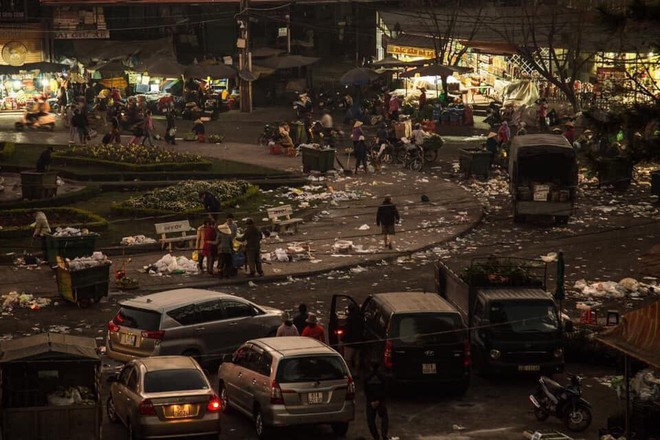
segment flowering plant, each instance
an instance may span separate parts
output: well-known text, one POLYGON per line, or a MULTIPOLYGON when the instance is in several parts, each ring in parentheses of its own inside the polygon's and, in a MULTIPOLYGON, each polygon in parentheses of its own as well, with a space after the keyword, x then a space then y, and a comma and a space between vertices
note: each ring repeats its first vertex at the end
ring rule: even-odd
POLYGON ((144 145, 131 144, 129 145, 100 145, 72 146, 65 150, 56 153, 57 156, 70 157, 83 157, 101 160, 135 164, 171 163, 184 162, 203 162, 202 156, 162 149, 158 147, 152 147, 144 145))

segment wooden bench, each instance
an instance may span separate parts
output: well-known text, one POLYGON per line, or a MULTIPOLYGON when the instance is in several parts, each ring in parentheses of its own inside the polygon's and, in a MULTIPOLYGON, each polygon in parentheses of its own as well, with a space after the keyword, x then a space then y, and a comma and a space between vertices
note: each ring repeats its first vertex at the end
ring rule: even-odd
POLYGON ((197 236, 195 228, 192 228, 188 220, 182 220, 184 221, 179 221, 163 223, 156 223, 155 225, 156 233, 161 235, 159 241, 163 250, 167 244, 169 251, 172 251, 172 244, 175 243, 189 242, 191 243, 189 247, 194 247, 197 236), (168 237, 168 234, 179 234, 177 235, 168 237), (189 234, 192 230, 193 234, 189 234))
POLYGON ((291 205, 284 205, 267 209, 267 213, 268 217, 271 221, 272 227, 274 231, 279 232, 283 226, 285 232, 290 230, 289 228, 293 227, 293 232, 297 233, 298 224, 303 222, 303 218, 292 218, 291 215, 293 212, 291 205))

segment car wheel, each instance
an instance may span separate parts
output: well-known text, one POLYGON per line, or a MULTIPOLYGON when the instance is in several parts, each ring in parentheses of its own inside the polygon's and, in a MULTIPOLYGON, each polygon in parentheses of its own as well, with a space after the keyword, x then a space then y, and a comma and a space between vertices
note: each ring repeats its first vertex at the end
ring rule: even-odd
POLYGON ((223 381, 220 381, 219 384, 218 388, 218 392, 221 403, 221 409, 224 414, 229 413, 231 409, 230 407, 229 400, 226 387, 223 381))
POLYGON ((341 436, 345 436, 347 432, 349 427, 349 423, 347 422, 337 422, 331 424, 331 427, 335 435, 341 436))
POLYGON ((258 438, 262 440, 268 438, 270 433, 270 427, 266 426, 264 421, 263 416, 261 409, 258 407, 256 409, 255 407, 254 420, 255 431, 258 438))
POLYGON ((434 162, 437 160, 438 154, 438 150, 436 149, 428 149, 430 150, 425 150, 424 155, 424 157, 425 161, 430 162, 434 162))
POLYGON ((107 399, 106 407, 106 411, 108 418, 111 422, 116 424, 120 422, 120 420, 116 412, 116 410, 112 396, 107 399))

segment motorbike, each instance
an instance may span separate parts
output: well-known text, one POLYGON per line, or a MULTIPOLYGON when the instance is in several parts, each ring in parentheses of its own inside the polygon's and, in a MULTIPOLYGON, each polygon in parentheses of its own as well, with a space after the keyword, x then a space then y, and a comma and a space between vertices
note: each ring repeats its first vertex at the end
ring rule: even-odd
POLYGON ((270 142, 277 142, 280 136, 279 131, 279 123, 274 123, 270 124, 265 124, 263 131, 259 136, 257 140, 257 144, 267 148, 270 142))
POLYGON ((56 115, 52 113, 30 113, 25 111, 19 120, 15 124, 16 131, 22 131, 26 128, 50 131, 54 130, 57 119, 56 115))
POLYGON ((589 402, 582 398, 581 379, 577 376, 571 374, 569 384, 565 387, 545 376, 541 376, 539 380, 539 384, 535 393, 529 395, 529 399, 534 407, 534 413, 538 421, 543 421, 552 415, 562 420, 567 429, 574 432, 581 432, 585 430, 590 426, 592 419, 591 406, 589 402))
POLYGON ((484 122, 490 125, 491 129, 498 127, 503 122, 500 106, 492 101, 486 109, 487 115, 484 120, 484 122))
POLYGON ((403 144, 402 148, 404 152, 404 156, 401 158, 405 168, 407 168, 413 171, 421 171, 425 163, 423 147, 412 142, 406 138, 402 138, 401 140, 403 144))

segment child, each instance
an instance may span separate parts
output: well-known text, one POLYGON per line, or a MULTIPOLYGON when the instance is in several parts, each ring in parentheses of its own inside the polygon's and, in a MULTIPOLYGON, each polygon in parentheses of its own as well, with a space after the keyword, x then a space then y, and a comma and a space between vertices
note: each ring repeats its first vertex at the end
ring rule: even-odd
POLYGON ((196 119, 198 120, 195 120, 191 131, 197 135, 197 141, 201 143, 205 142, 205 128, 202 120, 200 119, 196 119))

